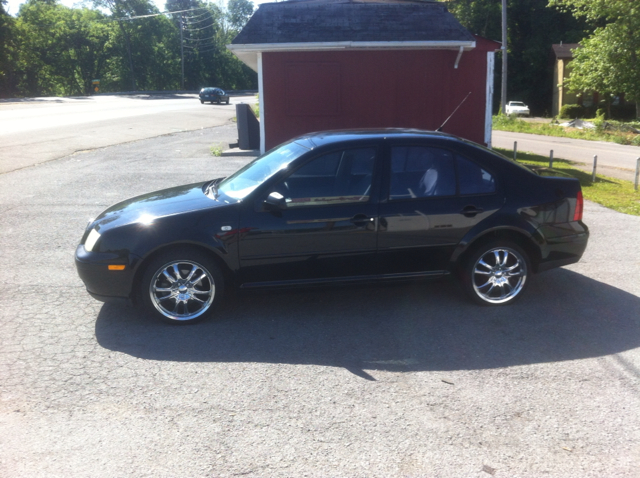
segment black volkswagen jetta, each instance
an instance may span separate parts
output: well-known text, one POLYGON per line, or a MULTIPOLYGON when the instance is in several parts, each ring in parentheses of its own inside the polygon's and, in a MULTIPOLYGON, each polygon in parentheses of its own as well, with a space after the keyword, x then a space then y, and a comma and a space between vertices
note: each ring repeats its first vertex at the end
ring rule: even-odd
POLYGON ((150 193, 112 206, 89 223, 76 252, 76 266, 90 294, 100 300, 128 298, 169 323, 192 323, 213 313, 226 285, 249 288, 434 277, 456 274, 473 300, 484 305, 506 305, 521 296, 534 273, 579 261, 586 247, 589 231, 582 221, 583 197, 577 179, 541 176, 519 164, 471 142, 446 134, 413 130, 326 131, 305 135, 272 149, 231 176, 150 193))

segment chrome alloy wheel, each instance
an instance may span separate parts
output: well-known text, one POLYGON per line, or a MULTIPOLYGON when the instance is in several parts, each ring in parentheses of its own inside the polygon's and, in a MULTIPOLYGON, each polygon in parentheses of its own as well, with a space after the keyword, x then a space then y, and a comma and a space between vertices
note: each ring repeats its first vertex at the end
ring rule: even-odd
POLYGON ((212 275, 208 270, 198 263, 186 260, 172 261, 164 265, 154 274, 149 287, 149 293, 152 304, 166 318, 179 321, 188 321, 199 317, 209 309, 215 297, 215 282, 212 275))
POLYGON ((502 304, 514 299, 524 288, 527 277, 527 263, 519 252, 507 247, 497 247, 488 250, 481 255, 475 263, 472 270, 472 283, 474 291, 481 300, 491 304, 502 304))

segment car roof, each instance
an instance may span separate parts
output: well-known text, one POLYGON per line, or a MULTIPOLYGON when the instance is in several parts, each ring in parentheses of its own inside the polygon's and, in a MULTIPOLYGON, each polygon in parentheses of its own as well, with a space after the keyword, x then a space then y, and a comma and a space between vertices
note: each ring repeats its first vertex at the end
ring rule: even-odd
POLYGON ((318 147, 346 141, 359 141, 389 139, 445 139, 466 142, 466 140, 450 134, 441 132, 404 128, 379 128, 375 129, 354 129, 325 131, 305 134, 300 136, 292 141, 309 141, 314 147, 318 147))

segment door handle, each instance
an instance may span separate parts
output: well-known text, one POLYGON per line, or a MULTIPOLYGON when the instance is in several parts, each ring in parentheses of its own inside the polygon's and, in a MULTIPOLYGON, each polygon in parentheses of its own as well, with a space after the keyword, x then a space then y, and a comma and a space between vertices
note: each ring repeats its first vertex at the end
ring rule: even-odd
POLYGON ((375 218, 370 217, 364 214, 358 214, 353 217, 349 220, 354 224, 360 226, 365 226, 375 221, 375 218))
POLYGON ((469 205, 469 206, 464 207, 460 213, 467 217, 473 217, 479 213, 482 213, 484 210, 481 208, 477 208, 473 205, 469 205))

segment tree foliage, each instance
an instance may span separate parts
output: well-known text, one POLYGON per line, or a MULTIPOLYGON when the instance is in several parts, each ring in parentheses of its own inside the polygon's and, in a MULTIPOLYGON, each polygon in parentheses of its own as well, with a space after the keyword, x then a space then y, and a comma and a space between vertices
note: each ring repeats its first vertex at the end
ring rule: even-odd
POLYGON ((571 11, 576 17, 585 18, 597 27, 592 35, 581 42, 582 47, 574 51, 573 67, 569 80, 569 85, 572 90, 580 92, 590 90, 611 94, 624 93, 628 99, 636 102, 636 116, 640 119, 640 5, 637 1, 623 0, 550 0, 550 4, 566 11, 571 11))
POLYGON ((0 97, 10 97, 17 89, 16 81, 17 57, 18 48, 16 42, 16 32, 15 19, 6 13, 4 6, 6 0, 0 0, 0 97))
MULTIPOLYGON (((507 0, 508 90, 506 99, 525 101, 535 114, 543 114, 550 111, 553 91, 553 65, 551 61, 552 44, 561 42, 570 43, 578 42, 586 35, 587 25, 584 20, 575 18, 569 13, 546 7, 549 0, 507 0)), ((466 28, 473 33, 492 40, 501 41, 502 35, 501 2, 497 0, 451 0, 447 2, 449 9, 466 28)), ((501 74, 498 61, 497 63, 496 85, 500 84, 501 74)), ((498 94, 495 101, 499 100, 498 94)))
POLYGON ((94 0, 94 9, 65 7, 56 0, 28 0, 22 5, 16 18, 6 14, 4 7, 5 0, 0 0, 0 92, 1 96, 85 95, 93 92, 92 80, 100 79, 100 92, 119 92, 135 90, 176 90, 181 88, 181 51, 184 51, 185 73, 185 88, 193 90, 205 86, 217 86, 229 89, 251 89, 257 86, 256 75, 227 50, 226 46, 243 26, 253 10, 253 4, 247 0, 237 0, 229 10, 198 0, 167 0, 168 11, 189 10, 181 14, 163 14, 148 0, 94 0))
POLYGON ((227 5, 228 13, 228 20, 232 28, 238 33, 244 26, 252 15, 254 10, 254 6, 252 2, 248 0, 229 0, 227 5))
POLYGON ((21 8, 17 21, 18 41, 20 45, 19 70, 21 77, 18 87, 25 95, 83 95, 91 92, 91 78, 99 78, 103 72, 112 49, 114 33, 110 25, 104 21, 104 15, 96 10, 67 8, 53 1, 47 2, 28 0, 21 8))

